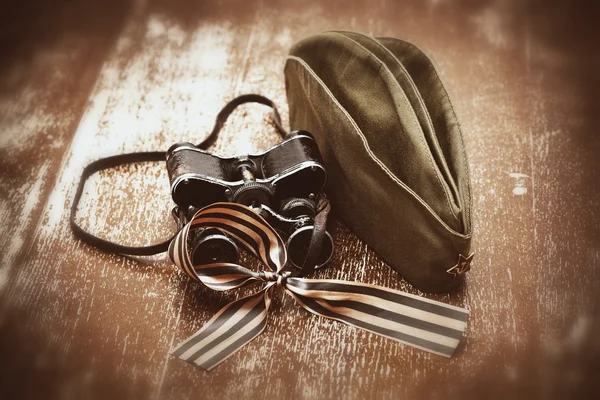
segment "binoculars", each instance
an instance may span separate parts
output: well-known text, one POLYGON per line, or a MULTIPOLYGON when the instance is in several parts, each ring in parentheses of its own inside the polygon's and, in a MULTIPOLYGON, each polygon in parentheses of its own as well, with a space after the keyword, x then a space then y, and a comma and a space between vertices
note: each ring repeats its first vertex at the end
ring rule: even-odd
MULTIPOLYGON (((289 261, 298 268, 302 267, 312 236, 317 200, 324 188, 327 177, 316 142, 311 134, 305 131, 295 131, 288 134, 282 142, 261 153, 227 157, 209 153, 188 142, 177 143, 169 148, 166 158, 172 198, 176 204, 173 214, 180 228, 190 221, 199 209, 216 202, 236 202, 250 207, 279 232, 286 242, 289 261)), ((216 228, 205 228, 190 233, 193 264, 208 263, 236 263, 239 255, 238 245, 235 240, 216 228)), ((324 267, 329 261, 333 253, 333 239, 327 231, 315 268, 324 267)))

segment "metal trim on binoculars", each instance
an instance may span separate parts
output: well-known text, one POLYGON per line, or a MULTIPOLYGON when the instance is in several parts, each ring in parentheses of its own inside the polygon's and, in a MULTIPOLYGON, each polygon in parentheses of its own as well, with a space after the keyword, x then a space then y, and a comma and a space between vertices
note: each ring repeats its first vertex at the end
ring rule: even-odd
MULTIPOLYGON (((319 191, 322 191, 326 183, 327 175, 326 171, 320 163, 313 161, 306 161, 270 177, 266 179, 258 178, 254 180, 258 183, 271 184, 272 188, 276 186, 278 181, 292 174, 305 169, 310 169, 314 170, 318 168, 323 171, 325 178, 324 182, 319 191)), ((192 179, 206 180, 224 187, 224 191, 228 189, 232 186, 243 185, 245 182, 241 179, 236 181, 227 181, 196 173, 186 173, 175 179, 171 187, 171 194, 174 195, 176 188, 179 184, 185 184, 185 181, 192 179)), ((202 152, 209 155, 211 153, 202 152)), ((232 157, 232 159, 236 159, 236 157, 232 157)))

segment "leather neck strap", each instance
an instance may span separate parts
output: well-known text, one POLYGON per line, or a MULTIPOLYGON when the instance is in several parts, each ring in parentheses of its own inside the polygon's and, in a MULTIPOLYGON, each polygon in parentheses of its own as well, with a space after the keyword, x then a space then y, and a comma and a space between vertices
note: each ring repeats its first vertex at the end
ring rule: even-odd
POLYGON ((326 226, 328 217, 331 207, 329 202, 323 195, 318 199, 312 234, 306 257, 300 270, 292 276, 302 277, 310 275, 314 271, 322 250, 323 245, 326 233, 326 226))
MULTIPOLYGON (((163 242, 148 246, 135 247, 118 244, 94 235, 86 231, 76 222, 77 210, 87 179, 93 174, 103 170, 113 168, 125 164, 164 161, 166 157, 166 152, 142 152, 130 153, 102 158, 91 163, 84 168, 73 201, 70 213, 70 226, 75 236, 81 240, 104 251, 123 254, 141 256, 153 255, 167 251, 168 247, 174 236, 163 242)), ((269 99, 263 96, 255 94, 246 94, 235 98, 225 105, 216 118, 215 124, 211 132, 197 147, 205 150, 215 142, 219 133, 230 114, 240 105, 247 103, 258 103, 271 107, 275 124, 282 137, 287 134, 286 130, 282 127, 280 115, 274 103, 269 99)))

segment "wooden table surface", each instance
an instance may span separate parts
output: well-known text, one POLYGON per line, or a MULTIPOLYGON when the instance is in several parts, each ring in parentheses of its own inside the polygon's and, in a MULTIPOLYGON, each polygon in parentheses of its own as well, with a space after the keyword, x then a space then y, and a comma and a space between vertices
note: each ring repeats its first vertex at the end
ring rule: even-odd
MULTIPOLYGON (((41 1, 8 3, 0 18, 0 399, 37 398, 301 398, 583 398, 593 395, 600 373, 600 315, 598 305, 600 285, 600 111, 599 104, 600 36, 594 26, 598 6, 537 1, 309 1, 137 1, 41 1), (334 27, 408 39, 432 54, 442 73, 462 123, 471 166, 475 213, 473 246, 476 256, 464 288, 456 293, 428 297, 470 308, 471 316, 464 342, 453 359, 447 360, 308 313, 279 292, 265 332, 210 374, 168 355, 168 350, 200 328, 217 310, 243 292, 217 294, 190 281, 172 267, 165 257, 133 258, 105 254, 74 239, 68 227, 68 211, 82 167, 99 157, 132 151, 163 150, 179 140, 198 142, 207 134, 220 107, 235 95, 255 91, 276 100, 287 122, 283 68, 285 56, 294 41, 334 27)), ((162 239, 176 228, 168 213, 172 207, 164 164, 153 163, 121 168, 96 175, 87 186, 80 213, 81 223, 98 234, 122 242, 141 245, 162 239)), ((337 249, 331 266, 320 277, 351 279, 418 293, 343 225, 334 220, 331 227, 337 249)), ((213 151, 234 154, 264 149, 278 141, 266 108, 252 105, 234 113, 213 151)))

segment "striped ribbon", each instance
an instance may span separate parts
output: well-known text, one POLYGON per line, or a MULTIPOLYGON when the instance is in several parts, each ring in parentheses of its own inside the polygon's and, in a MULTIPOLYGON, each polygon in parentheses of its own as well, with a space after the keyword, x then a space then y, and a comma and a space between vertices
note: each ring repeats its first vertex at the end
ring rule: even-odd
POLYGON ((285 244, 275 230, 259 215, 248 207, 233 203, 216 203, 201 209, 176 237, 169 246, 169 257, 183 272, 212 289, 222 291, 241 287, 252 282, 264 282, 264 287, 256 293, 237 300, 225 306, 196 333, 171 351, 173 355, 209 370, 215 367, 256 337, 266 328, 273 287, 281 287, 304 308, 314 314, 343 322, 427 351, 448 357, 453 354, 465 330, 468 313, 465 309, 379 286, 339 280, 308 279, 290 276, 290 271, 284 271, 288 257, 285 244), (218 229, 232 237, 269 267, 268 271, 255 272, 237 264, 227 263, 193 264, 187 246, 190 231, 209 227, 218 229))

